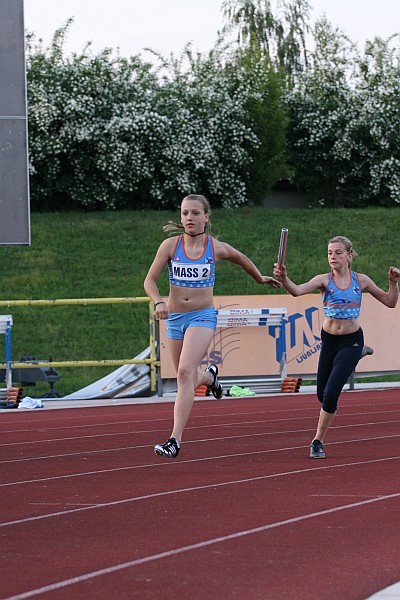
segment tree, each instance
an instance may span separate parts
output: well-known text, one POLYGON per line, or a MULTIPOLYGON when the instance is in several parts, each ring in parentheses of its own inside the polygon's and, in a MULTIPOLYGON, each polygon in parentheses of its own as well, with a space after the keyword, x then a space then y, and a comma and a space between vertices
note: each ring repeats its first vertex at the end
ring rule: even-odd
POLYGON ((286 84, 289 89, 293 86, 295 76, 303 71, 307 64, 306 35, 309 31, 310 3, 306 0, 276 0, 273 7, 271 0, 224 0, 222 7, 223 13, 227 20, 223 30, 226 35, 231 35, 235 33, 239 49, 249 51, 255 55, 259 54, 268 58, 274 66, 282 71, 286 84))
POLYGON ((283 103, 283 96, 284 86, 281 75, 273 66, 268 57, 258 56, 253 52, 243 52, 242 59, 237 67, 246 78, 246 83, 248 87, 248 98, 246 102, 246 108, 251 128, 260 143, 250 149, 251 160, 245 180, 248 197, 257 204, 262 204, 269 192, 285 171, 285 142, 287 119, 283 103))

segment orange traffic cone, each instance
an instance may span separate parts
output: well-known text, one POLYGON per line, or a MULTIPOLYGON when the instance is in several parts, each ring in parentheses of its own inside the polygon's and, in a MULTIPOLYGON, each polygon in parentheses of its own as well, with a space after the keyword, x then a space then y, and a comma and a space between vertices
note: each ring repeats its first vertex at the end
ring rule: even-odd
POLYGON ((195 396, 205 396, 209 395, 209 390, 206 385, 202 385, 195 389, 195 396))
POLYGON ((282 383, 281 391, 287 393, 294 393, 298 392, 301 386, 302 380, 302 378, 294 378, 286 377, 282 383))
POLYGON ((18 406, 18 396, 19 388, 18 388, 11 387, 7 389, 7 394, 6 407, 9 408, 17 408, 18 406))

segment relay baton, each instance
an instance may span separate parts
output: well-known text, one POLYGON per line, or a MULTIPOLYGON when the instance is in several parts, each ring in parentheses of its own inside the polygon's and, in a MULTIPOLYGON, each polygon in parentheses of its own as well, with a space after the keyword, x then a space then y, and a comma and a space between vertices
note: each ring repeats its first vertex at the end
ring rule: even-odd
POLYGON ((282 228, 281 233, 280 243, 278 255, 278 265, 279 269, 281 269, 283 264, 284 264, 286 248, 288 233, 288 229, 286 228, 282 228))

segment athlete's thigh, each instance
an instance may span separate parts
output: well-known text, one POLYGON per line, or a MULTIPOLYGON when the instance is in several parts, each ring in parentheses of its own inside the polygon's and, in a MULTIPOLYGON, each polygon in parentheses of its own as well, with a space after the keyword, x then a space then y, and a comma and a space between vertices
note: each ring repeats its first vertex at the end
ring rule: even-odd
POLYGON ((177 372, 178 368, 184 340, 182 339, 178 339, 168 338, 168 345, 172 361, 176 372, 177 372))
POLYGON ((336 393, 340 393, 340 392, 352 373, 355 369, 357 365, 361 355, 362 348, 356 347, 343 347, 337 354, 335 358, 331 375, 329 379, 329 385, 336 393))
POLYGON ((187 329, 185 333, 182 350, 180 355, 179 366, 181 367, 185 366, 189 367, 195 365, 197 367, 205 354, 212 340, 214 333, 213 328, 192 326, 187 329))

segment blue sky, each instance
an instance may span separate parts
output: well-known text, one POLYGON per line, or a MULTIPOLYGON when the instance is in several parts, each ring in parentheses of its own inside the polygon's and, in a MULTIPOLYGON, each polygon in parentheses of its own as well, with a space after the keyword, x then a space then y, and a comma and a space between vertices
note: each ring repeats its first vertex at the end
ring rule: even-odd
MULTIPOLYGON (((24 0, 25 22, 26 29, 33 31, 47 44, 55 30, 64 24, 69 17, 74 17, 74 24, 71 30, 65 47, 67 52, 82 50, 87 41, 91 41, 93 49, 96 53, 106 47, 119 48, 122 55, 127 56, 141 53, 145 47, 150 47, 165 54, 173 53, 178 54, 187 42, 192 42, 192 49, 204 52, 212 48, 223 22, 221 10, 222 0, 68 0, 64 2, 55 0, 24 0)), ((312 23, 325 13, 332 24, 342 29, 362 48, 366 39, 370 39, 377 35, 385 37, 400 31, 400 0, 309 0, 312 7, 312 23)))

